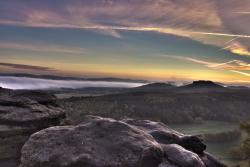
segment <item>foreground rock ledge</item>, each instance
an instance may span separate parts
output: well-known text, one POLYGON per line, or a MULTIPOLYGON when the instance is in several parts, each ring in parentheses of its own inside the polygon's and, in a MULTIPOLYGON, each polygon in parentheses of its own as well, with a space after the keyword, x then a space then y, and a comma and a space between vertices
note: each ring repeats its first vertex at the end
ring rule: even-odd
POLYGON ((112 119, 90 116, 88 116, 82 124, 74 126, 62 126, 52 127, 33 134, 25 144, 22 149, 21 163, 20 167, 226 167, 210 155, 204 152, 205 146, 200 139, 194 136, 186 136, 171 129, 162 123, 147 121, 128 120, 118 121, 112 119))
POLYGON ((56 97, 50 94, 33 91, 14 91, 0 88, 0 166, 5 166, 1 163, 7 159, 13 159, 9 161, 15 161, 14 159, 19 159, 21 151, 22 146, 28 139, 30 135, 47 127, 59 125, 65 116, 65 112, 61 108, 56 105, 56 97))

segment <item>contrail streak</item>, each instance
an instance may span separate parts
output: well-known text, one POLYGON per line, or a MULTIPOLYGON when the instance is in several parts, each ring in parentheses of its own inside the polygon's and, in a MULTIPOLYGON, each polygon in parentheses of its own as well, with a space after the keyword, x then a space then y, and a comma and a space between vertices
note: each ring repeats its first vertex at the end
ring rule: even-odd
POLYGON ((244 75, 249 77, 250 75, 249 73, 247 73, 239 71, 233 70, 229 70, 232 72, 238 73, 239 74, 244 75))
POLYGON ((83 26, 68 24, 63 24, 59 25, 51 23, 45 24, 37 24, 18 22, 9 22, 1 21, 0 19, 0 24, 5 24, 21 26, 28 27, 38 27, 57 28, 66 28, 85 29, 90 29, 109 30, 118 30, 137 31, 149 31, 158 32, 166 34, 173 34, 181 36, 190 36, 193 34, 205 35, 222 36, 229 37, 233 37, 250 38, 250 35, 240 34, 233 34, 223 33, 209 32, 191 31, 187 30, 170 28, 160 27, 132 27, 126 26, 128 27, 120 26, 107 26, 97 25, 83 26))
POLYGON ((226 42, 225 45, 228 44, 237 39, 241 37, 236 37, 226 42))
POLYGON ((220 48, 219 51, 228 49, 232 46, 226 44, 229 44, 234 41, 238 39, 239 38, 241 37, 235 37, 225 43, 224 46, 225 47, 220 48))
POLYGON ((195 34, 207 35, 222 36, 231 37, 246 38, 250 38, 250 35, 235 34, 220 33, 216 33, 204 32, 192 32, 188 31, 188 33, 195 34))
POLYGON ((209 32, 191 31, 181 30, 169 28, 153 27, 127 27, 107 26, 91 26, 87 27, 82 27, 80 28, 89 29, 105 29, 122 30, 139 31, 154 31, 163 33, 174 34, 185 34, 187 36, 189 34, 195 34, 206 35, 223 36, 227 37, 244 38, 250 38, 250 35, 238 34, 219 33, 213 32, 209 32))
POLYGON ((239 14, 250 14, 250 12, 234 12, 232 13, 239 14))

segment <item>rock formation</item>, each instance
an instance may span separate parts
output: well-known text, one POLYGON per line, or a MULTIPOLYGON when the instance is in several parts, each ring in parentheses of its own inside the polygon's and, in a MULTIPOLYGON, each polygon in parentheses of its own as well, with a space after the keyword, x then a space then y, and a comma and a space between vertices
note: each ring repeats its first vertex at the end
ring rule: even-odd
POLYGON ((56 97, 50 94, 34 91, 13 91, 0 88, 0 166, 9 167, 107 167, 226 167, 211 155, 205 152, 206 146, 199 137, 186 135, 180 133, 171 129, 163 123, 146 120, 125 119, 121 120, 117 120, 95 116, 86 116, 80 124, 65 126, 59 126, 63 121, 65 117, 65 112, 56 104, 56 97))
POLYGON ((33 134, 25 144, 22 149, 21 163, 20 167, 226 167, 213 157, 205 152, 206 147, 198 137, 194 136, 187 136, 177 132, 169 128, 164 124, 157 122, 128 119, 119 121, 112 119, 92 116, 88 116, 81 124, 72 126, 58 126, 45 129, 33 134))
POLYGON ((32 91, 33 92, 19 91, 13 91, 1 88, 0 91, 0 167, 6 162, 5 159, 10 159, 19 158, 20 156, 21 149, 23 145, 29 137, 32 134, 42 129, 52 126, 59 125, 60 121, 65 117, 65 113, 61 108, 57 106, 55 100, 56 98, 52 95, 44 93, 32 91))

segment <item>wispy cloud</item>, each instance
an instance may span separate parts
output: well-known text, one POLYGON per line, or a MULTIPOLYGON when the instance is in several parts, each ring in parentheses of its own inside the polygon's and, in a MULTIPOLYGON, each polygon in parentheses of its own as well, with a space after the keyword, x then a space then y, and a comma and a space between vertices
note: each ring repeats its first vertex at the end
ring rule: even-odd
POLYGON ((236 54, 243 55, 248 55, 248 51, 249 43, 241 40, 242 39, 250 40, 250 35, 249 24, 245 21, 244 24, 238 20, 246 20, 237 18, 250 13, 248 7, 250 3, 248 0, 237 1, 239 0, 201 0, 197 1, 185 0, 180 1, 166 0, 140 0, 134 1, 124 0, 120 1, 112 0, 105 1, 93 0, 76 0, 74 1, 54 0, 52 4, 50 0, 21 2, 17 0, 13 0, 10 2, 0 2, 0 16, 0 24, 33 27, 60 28, 70 28, 87 29, 96 31, 110 35, 118 38, 122 37, 119 31, 151 31, 187 37, 196 40, 218 46, 223 47, 223 45, 220 41, 226 38, 224 44, 231 37, 233 38, 238 37, 241 39, 235 39, 244 46, 245 50, 240 49, 224 48, 236 54), (212 36, 213 38, 208 38, 212 36))
POLYGON ((221 22, 218 17, 216 12, 210 12, 214 11, 215 3, 208 0, 202 0, 202 2, 186 0, 180 1, 164 0, 166 1, 158 0, 139 0, 131 2, 127 0, 119 1, 114 0, 104 1, 94 0, 90 1, 84 0, 69 1, 59 0, 61 1, 56 0, 52 3, 46 0, 38 2, 32 2, 21 3, 16 0, 12 0, 12 4, 15 2, 13 6, 5 2, 0 3, 4 11, 9 11, 9 13, 2 15, 1 19, 3 23, 11 23, 9 24, 18 23, 23 23, 23 25, 41 25, 48 26, 52 25, 71 26, 79 26, 77 27, 96 25, 122 25, 132 27, 142 25, 146 26, 153 25, 166 25, 179 26, 182 24, 188 28, 194 28, 195 26, 215 28, 221 26, 221 22), (53 5, 55 2, 57 5, 53 5), (22 9, 24 10, 17 10, 22 9))
POLYGON ((234 53, 240 55, 246 56, 250 56, 250 52, 247 47, 244 46, 240 43, 239 42, 235 42, 231 41, 232 42, 228 42, 230 43, 222 49, 230 50, 233 54, 234 53))
POLYGON ((250 35, 246 34, 228 33, 215 32, 203 31, 194 31, 191 29, 186 29, 182 27, 173 27, 169 26, 167 27, 163 27, 159 25, 154 26, 150 25, 138 26, 140 25, 133 26, 127 25, 129 26, 120 26, 91 24, 89 25, 73 24, 61 23, 63 24, 47 23, 35 23, 31 22, 29 23, 18 21, 10 21, 0 20, 0 24, 5 24, 19 26, 37 27, 54 28, 62 28, 83 29, 96 30, 102 33, 103 33, 116 37, 121 37, 119 33, 115 30, 134 31, 153 31, 162 33, 171 34, 188 37, 196 39, 192 36, 194 35, 206 35, 210 36, 227 37, 249 38, 250 38, 250 35))
POLYGON ((250 73, 248 73, 240 71, 235 70, 231 70, 231 71, 245 76, 250 77, 250 73))
POLYGON ((54 45, 48 44, 33 44, 25 43, 7 42, 0 42, 0 48, 5 49, 11 49, 24 50, 40 52, 50 52, 59 53, 76 54, 82 54, 86 53, 86 49, 85 48, 71 47, 58 45, 52 44, 54 45))
POLYGON ((197 58, 188 57, 174 56, 168 56, 168 55, 164 57, 167 57, 182 60, 191 62, 203 65, 209 68, 219 70, 224 70, 240 74, 246 76, 250 76, 250 74, 249 74, 243 71, 249 71, 250 69, 250 64, 241 60, 233 60, 225 62, 220 63, 216 62, 209 61, 197 59, 197 58))
POLYGON ((39 66, 30 65, 22 64, 5 63, 1 63, 0 61, 0 66, 1 66, 17 69, 27 70, 31 70, 46 71, 55 71, 55 69, 47 67, 39 66))

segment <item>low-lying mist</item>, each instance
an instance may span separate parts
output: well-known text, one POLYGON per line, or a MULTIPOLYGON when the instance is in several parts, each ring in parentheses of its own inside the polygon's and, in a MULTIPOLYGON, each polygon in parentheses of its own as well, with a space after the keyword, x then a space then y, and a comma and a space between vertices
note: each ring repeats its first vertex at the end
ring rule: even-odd
POLYGON ((53 89, 68 88, 75 89, 91 87, 105 87, 124 88, 129 88, 136 87, 146 84, 140 83, 127 82, 107 81, 86 81, 66 80, 58 80, 42 79, 23 77, 0 77, 0 87, 17 90, 20 89, 34 90, 35 89, 53 89))

